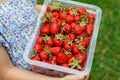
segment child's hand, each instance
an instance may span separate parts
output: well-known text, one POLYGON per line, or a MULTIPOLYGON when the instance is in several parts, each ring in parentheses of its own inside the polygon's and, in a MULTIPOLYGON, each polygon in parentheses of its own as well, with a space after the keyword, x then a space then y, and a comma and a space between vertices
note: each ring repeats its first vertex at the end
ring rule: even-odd
POLYGON ((68 75, 61 79, 62 80, 87 80, 87 78, 88 74, 87 76, 83 76, 73 75, 68 75))

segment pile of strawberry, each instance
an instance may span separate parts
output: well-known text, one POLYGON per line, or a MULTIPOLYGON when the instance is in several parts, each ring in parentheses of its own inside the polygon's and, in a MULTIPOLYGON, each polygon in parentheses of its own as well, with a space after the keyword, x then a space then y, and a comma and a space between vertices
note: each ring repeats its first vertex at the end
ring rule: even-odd
POLYGON ((62 66, 79 70, 83 70, 84 69, 84 65, 87 59, 87 48, 89 44, 91 35, 92 35, 93 30, 93 26, 95 19, 95 15, 91 13, 88 13, 86 9, 82 7, 77 7, 79 8, 73 7, 75 6, 71 7, 61 5, 61 3, 57 2, 52 2, 47 8, 45 15, 43 16, 41 20, 42 20, 43 24, 40 29, 40 34, 36 41, 36 43, 34 47, 34 51, 32 54, 31 59, 49 63, 51 64, 58 65, 62 66))

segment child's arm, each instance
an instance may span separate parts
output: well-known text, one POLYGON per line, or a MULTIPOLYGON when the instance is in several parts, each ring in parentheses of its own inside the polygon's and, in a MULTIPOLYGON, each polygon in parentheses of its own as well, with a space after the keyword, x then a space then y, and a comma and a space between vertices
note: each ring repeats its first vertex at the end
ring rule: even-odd
POLYGON ((9 58, 7 51, 4 47, 0 47, 0 78, 3 80, 34 80, 32 79, 37 80, 60 80, 57 78, 55 78, 41 75, 33 72, 21 69, 17 68, 18 67, 13 66, 9 58))

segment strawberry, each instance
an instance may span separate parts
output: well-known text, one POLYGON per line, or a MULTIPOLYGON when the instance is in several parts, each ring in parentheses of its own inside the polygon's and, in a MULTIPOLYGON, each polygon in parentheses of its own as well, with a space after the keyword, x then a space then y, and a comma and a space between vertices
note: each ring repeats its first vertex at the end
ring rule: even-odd
POLYGON ((49 34, 50 30, 49 32, 49 25, 47 24, 43 24, 43 25, 40 30, 40 33, 45 34, 49 34))
POLYGON ((56 34, 53 40, 54 45, 59 46, 61 46, 63 43, 63 41, 62 41, 64 38, 65 37, 61 34, 56 34))
POLYGON ((49 6, 47 8, 47 12, 51 12, 51 10, 49 6))
POLYGON ((74 33, 74 30, 77 25, 77 24, 73 22, 74 23, 71 23, 72 30, 74 33))
POLYGON ((78 15, 78 11, 73 7, 69 9, 71 10, 68 11, 68 15, 70 15, 74 17, 78 15))
POLYGON ((46 35, 47 36, 43 37, 43 39, 42 40, 46 43, 44 44, 49 45, 52 46, 53 44, 53 38, 46 35))
POLYGON ((72 48, 72 41, 70 40, 68 40, 67 43, 64 44, 64 48, 65 50, 70 51, 72 48))
POLYGON ((36 52, 41 52, 42 48, 42 45, 40 44, 36 44, 35 43, 34 48, 36 52))
POLYGON ((61 12, 59 15, 59 17, 62 21, 63 20, 66 18, 67 14, 65 12, 61 12))
POLYGON ((58 17, 59 15, 59 13, 57 12, 53 12, 53 16, 55 17, 58 17))
POLYGON ((40 57, 38 56, 34 56, 30 58, 32 59, 30 60, 33 60, 40 61, 40 57))
POLYGON ((33 60, 40 61, 40 57, 34 49, 31 55, 31 58, 29 59, 33 60))
POLYGON ((86 62, 87 58, 87 55, 85 54, 78 54, 74 56, 76 57, 75 58, 79 59, 80 61, 81 66, 82 65, 86 62))
POLYGON ((49 61, 50 64, 57 64, 57 61, 56 56, 55 56, 51 57, 51 59, 49 61))
POLYGON ((81 50, 85 49, 84 46, 83 46, 80 44, 74 44, 72 50, 72 51, 74 55, 79 54, 81 50))
POLYGON ((46 61, 49 57, 50 51, 48 50, 43 50, 45 51, 41 51, 39 54, 42 61, 46 61))
POLYGON ((89 23, 93 23, 95 20, 95 15, 93 13, 89 13, 91 14, 88 14, 88 19, 89 23))
POLYGON ((69 65, 65 63, 66 64, 62 64, 61 66, 69 68, 69 65))
POLYGON ((67 24, 64 24, 63 29, 62 27, 63 32, 64 30, 66 34, 71 33, 72 32, 72 28, 71 25, 67 24))
POLYGON ((78 13, 81 15, 85 15, 86 13, 86 9, 84 8, 78 8, 78 13))
POLYGON ((62 52, 61 52, 56 56, 57 60, 57 63, 59 64, 63 64, 67 61, 67 57, 68 58, 66 54, 62 52))
POLYGON ((58 55, 62 50, 62 48, 58 46, 54 46, 56 47, 51 47, 50 50, 53 55, 58 55))
POLYGON ((41 44, 43 43, 43 39, 42 41, 43 36, 39 36, 36 41, 36 43, 41 44))
POLYGON ((57 18, 56 17, 52 17, 51 19, 50 17, 50 23, 52 23, 56 22, 57 18))
POLYGON ((87 36, 91 36, 93 31, 93 24, 88 24, 87 26, 86 33, 89 35, 87 36))
POLYGON ((90 40, 89 38, 86 38, 79 42, 80 46, 81 45, 85 48, 87 48, 89 44, 90 40))
POLYGON ((76 39, 76 35, 72 33, 70 33, 69 36, 70 40, 74 41, 76 39))
POLYGON ((74 30, 76 34, 80 34, 84 31, 86 30, 86 26, 80 26, 76 25, 74 29, 74 30))
POLYGON ((54 23, 50 25, 50 32, 53 34, 57 34, 58 33, 60 29, 58 25, 54 23))
POLYGON ((72 23, 74 21, 74 17, 70 15, 67 15, 66 18, 66 22, 68 23, 72 23))
POLYGON ((80 51, 77 44, 74 44, 72 50, 73 54, 79 54, 80 52, 80 51))
POLYGON ((80 16, 75 16, 75 21, 78 22, 76 21, 81 21, 81 20, 80 16))

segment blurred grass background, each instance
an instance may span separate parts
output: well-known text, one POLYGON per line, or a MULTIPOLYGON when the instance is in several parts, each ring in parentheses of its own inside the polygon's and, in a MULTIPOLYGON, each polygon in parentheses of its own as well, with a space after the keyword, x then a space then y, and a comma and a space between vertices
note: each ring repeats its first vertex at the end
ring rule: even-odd
MULTIPOLYGON (((120 80, 120 4, 119 2, 120 0, 75 0, 73 1, 84 2, 90 4, 96 5, 100 7, 102 10, 102 15, 101 24, 99 30, 95 52, 93 63, 90 76, 89 80, 120 80)), ((42 4, 44 0, 38 0, 38 4, 42 4)))

